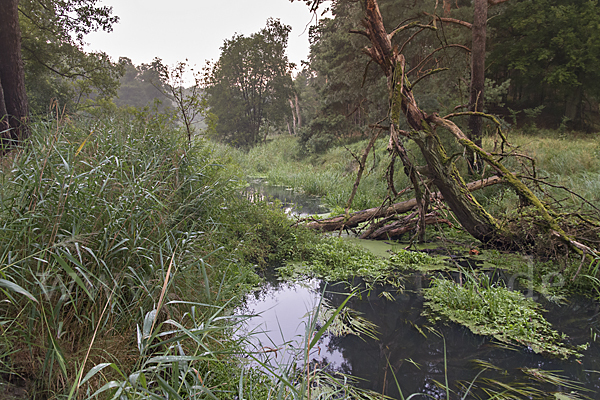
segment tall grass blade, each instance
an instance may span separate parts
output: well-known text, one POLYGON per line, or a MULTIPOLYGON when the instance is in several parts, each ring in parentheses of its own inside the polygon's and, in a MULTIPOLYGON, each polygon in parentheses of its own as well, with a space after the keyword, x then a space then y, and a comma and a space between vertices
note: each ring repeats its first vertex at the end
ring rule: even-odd
POLYGON ((7 289, 23 295, 30 299, 32 301, 39 304, 38 300, 28 291, 19 285, 13 282, 4 279, 0 279, 0 287, 3 287, 7 289))

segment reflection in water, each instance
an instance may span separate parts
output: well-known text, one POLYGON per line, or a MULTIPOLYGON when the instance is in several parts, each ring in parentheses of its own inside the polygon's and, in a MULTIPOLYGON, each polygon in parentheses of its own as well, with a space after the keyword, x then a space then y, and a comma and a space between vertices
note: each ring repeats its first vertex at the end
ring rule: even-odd
POLYGON ((321 205, 319 197, 313 196, 309 196, 295 191, 284 186, 276 186, 270 185, 263 180, 256 179, 249 181, 247 188, 244 189, 242 195, 252 201, 260 201, 272 199, 276 199, 280 201, 282 206, 286 211, 290 215, 301 217, 305 217, 310 215, 321 214, 329 212, 325 207, 321 205))
MULTIPOLYGON (((522 368, 536 368, 555 372, 579 383, 591 391, 582 393, 590 398, 600 399, 600 346, 595 340, 595 332, 600 333, 600 309, 597 303, 586 299, 571 299, 568 304, 560 306, 546 302, 542 296, 539 300, 547 311, 545 316, 557 331, 566 333, 574 345, 591 342, 581 361, 549 359, 533 353, 524 348, 508 349, 492 342, 488 338, 473 335, 468 329, 455 324, 438 324, 434 327, 437 334, 426 327, 431 324, 422 316, 423 298, 420 294, 422 288, 428 286, 428 278, 417 273, 406 277, 404 292, 399 293, 388 287, 378 287, 349 301, 348 306, 378 326, 378 340, 353 336, 323 338, 310 360, 321 363, 329 363, 330 369, 352 375, 360 379, 359 386, 400 399, 391 366, 405 396, 414 393, 426 393, 435 398, 446 398, 445 390, 435 383, 444 383, 446 370, 451 388, 459 393, 458 381, 468 386, 482 369, 474 360, 487 362, 509 372, 487 370, 478 377, 478 385, 488 379, 513 384, 517 381, 528 388, 534 384, 523 372, 522 368), (393 297, 393 301, 386 299, 385 291, 393 297)), ((290 364, 302 350, 308 313, 314 310, 323 294, 333 307, 339 306, 346 298, 343 285, 327 285, 318 279, 302 284, 279 283, 272 275, 262 290, 248 297, 243 312, 261 314, 249 321, 248 330, 254 332, 253 339, 260 350, 277 349, 277 363, 290 364)), ((318 198, 303 195, 284 188, 271 186, 259 181, 253 181, 244 193, 249 199, 271 197, 279 199, 291 215, 303 215, 327 212, 319 204, 318 198)), ((553 386, 539 386, 547 392, 571 390, 553 386)), ((508 278, 497 273, 496 279, 508 278)))
MULTIPOLYGON (((436 398, 445 398, 445 390, 435 383, 445 381, 445 362, 451 388, 459 393, 457 382, 462 381, 468 386, 482 368, 473 360, 482 360, 508 371, 508 376, 499 371, 486 370, 478 379, 478 384, 489 378, 506 383, 519 382, 530 387, 532 383, 520 368, 537 368, 555 372, 579 382, 592 391, 584 394, 592 398, 600 398, 600 374, 593 371, 600 371, 600 346, 593 342, 581 361, 548 359, 521 348, 511 350, 498 345, 483 337, 474 335, 467 329, 455 324, 439 324, 434 327, 437 334, 428 328, 429 322, 422 316, 423 299, 419 292, 429 282, 425 276, 415 274, 407 277, 405 290, 400 293, 391 288, 379 287, 349 301, 348 306, 378 326, 378 340, 358 336, 326 337, 319 345, 319 351, 314 353, 310 360, 322 363, 329 363, 330 369, 352 375, 361 379, 357 385, 396 398, 400 398, 390 366, 399 381, 403 394, 426 393, 436 398), (388 300, 381 294, 386 290, 394 297, 394 301, 388 300)), ((262 314, 250 321, 249 330, 268 330, 269 334, 261 333, 255 335, 258 346, 282 349, 278 355, 280 362, 285 356, 290 363, 293 355, 289 341, 295 342, 296 349, 303 347, 307 314, 315 308, 326 284, 321 281, 313 280, 303 284, 270 283, 261 291, 248 298, 245 311, 262 314)), ((598 328, 598 307, 590 301, 579 300, 562 307, 545 304, 548 318, 558 330, 569 335, 574 345, 590 341, 590 330, 598 328)), ((326 285, 325 297, 335 308, 345 300, 343 285, 326 285)), ((556 391, 562 388, 542 386, 546 391, 556 391)))

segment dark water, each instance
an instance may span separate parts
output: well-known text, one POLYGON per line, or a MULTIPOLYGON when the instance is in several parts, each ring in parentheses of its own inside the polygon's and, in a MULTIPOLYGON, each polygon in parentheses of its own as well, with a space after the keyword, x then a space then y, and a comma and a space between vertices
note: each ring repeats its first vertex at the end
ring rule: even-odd
MULTIPOLYGON (((350 300, 347 305, 377 326, 377 340, 362 336, 323 337, 311 357, 311 362, 327 365, 330 370, 352 375, 360 379, 357 385, 396 398, 400 398, 394 374, 405 397, 413 393, 423 393, 439 399, 446 398, 446 392, 436 382, 443 384, 447 376, 450 388, 454 391, 450 398, 461 398, 460 381, 468 387, 483 369, 475 360, 488 362, 500 370, 487 370, 479 375, 471 393, 476 393, 483 398, 492 397, 481 390, 488 388, 503 391, 488 380, 493 380, 517 387, 539 388, 553 398, 552 392, 570 392, 574 390, 538 382, 522 371, 526 368, 535 368, 555 373, 576 382, 588 391, 576 390, 582 398, 600 399, 600 308, 597 303, 586 299, 575 298, 560 306, 549 302, 542 296, 537 297, 547 311, 545 315, 555 329, 568 335, 570 344, 591 343, 581 360, 560 360, 540 356, 523 347, 508 349, 484 337, 472 334, 468 329, 453 323, 432 325, 422 316, 423 308, 422 288, 427 287, 429 278, 419 273, 405 276, 405 288, 401 293, 392 288, 381 286, 350 300)), ((335 308, 346 299, 344 285, 332 285, 319 280, 296 284, 279 282, 274 275, 266 278, 267 282, 262 289, 248 297, 243 312, 261 314, 249 321, 248 331, 255 332, 252 339, 257 347, 283 365, 302 360, 300 354, 305 343, 308 314, 314 310, 322 296, 335 308)), ((282 198, 295 202, 302 195, 280 188, 282 198)), ((385 245, 377 243, 376 253, 383 254, 385 245)), ((261 191, 267 186, 257 182, 253 190, 261 191)), ((513 398, 530 398, 512 392, 513 398)))
MULTIPOLYGON (((401 294, 389 287, 379 287, 350 300, 347 305, 377 326, 377 340, 362 336, 324 337, 311 357, 310 361, 329 366, 330 370, 352 375, 361 379, 357 385, 396 398, 400 398, 391 367, 405 396, 412 393, 426 393, 436 398, 446 398, 445 390, 434 382, 444 383, 446 370, 450 386, 456 393, 460 393, 458 382, 463 381, 467 387, 482 369, 474 360, 481 360, 492 364, 504 371, 486 371, 479 376, 477 382, 485 387, 485 378, 513 385, 535 386, 547 392, 563 391, 564 388, 533 382, 521 369, 534 368, 551 371, 577 382, 590 391, 578 391, 590 398, 600 398, 600 347, 593 339, 593 332, 599 332, 599 308, 595 303, 581 299, 573 300, 563 307, 546 303, 546 317, 556 329, 567 334, 572 344, 591 343, 581 361, 546 358, 533 353, 526 348, 507 349, 456 324, 431 324, 422 316, 423 298, 419 291, 428 284, 428 278, 418 274, 407 276, 405 289, 401 294), (393 296, 393 302, 381 294, 385 291, 393 296), (442 337, 428 330, 427 326, 434 328, 442 337)), ((248 330, 258 332, 254 338, 258 348, 277 349, 278 362, 290 363, 304 345, 305 329, 309 311, 313 311, 323 293, 330 304, 336 307, 345 300, 344 285, 329 285, 322 281, 314 280, 301 284, 291 284, 272 281, 261 290, 248 297, 244 312, 261 314, 250 320, 248 330)))
POLYGON ((261 179, 256 179, 248 181, 248 187, 243 190, 243 195, 252 201, 259 200, 270 200, 275 199, 280 201, 282 206, 290 216, 305 217, 310 215, 321 214, 329 212, 327 208, 322 205, 319 198, 315 196, 309 196, 284 186, 277 186, 271 185, 261 179))

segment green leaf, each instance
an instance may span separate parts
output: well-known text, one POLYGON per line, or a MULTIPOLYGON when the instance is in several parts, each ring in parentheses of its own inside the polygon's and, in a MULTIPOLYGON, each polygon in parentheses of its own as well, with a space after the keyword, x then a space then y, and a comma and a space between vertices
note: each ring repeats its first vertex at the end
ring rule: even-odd
POLYGON ((29 292, 22 287, 15 283, 4 279, 0 279, 0 286, 13 291, 20 294, 24 295, 34 302, 38 303, 37 299, 29 292))

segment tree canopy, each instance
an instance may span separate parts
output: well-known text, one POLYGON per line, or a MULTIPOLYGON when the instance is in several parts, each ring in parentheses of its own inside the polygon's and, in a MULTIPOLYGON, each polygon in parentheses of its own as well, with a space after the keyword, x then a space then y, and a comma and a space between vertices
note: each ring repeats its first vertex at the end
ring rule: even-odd
POLYGON ((219 60, 210 66, 206 77, 207 89, 211 111, 217 116, 216 135, 220 139, 241 147, 253 146, 261 140, 261 128, 264 122, 278 124, 291 114, 288 101, 292 93, 292 85, 291 72, 293 65, 289 63, 285 53, 289 34, 292 28, 274 19, 269 19, 265 28, 247 37, 237 34, 223 44, 219 60))
POLYGON ((123 71, 123 67, 115 63, 103 52, 86 53, 83 48, 85 34, 100 30, 110 32, 114 23, 118 22, 118 17, 113 15, 111 7, 98 5, 99 0, 21 0, 19 3, 20 25, 22 36, 22 53, 25 65, 25 80, 31 109, 35 112, 44 112, 54 99, 65 105, 72 107, 81 106, 82 101, 91 95, 109 98, 115 96, 118 86, 118 80, 123 71))

